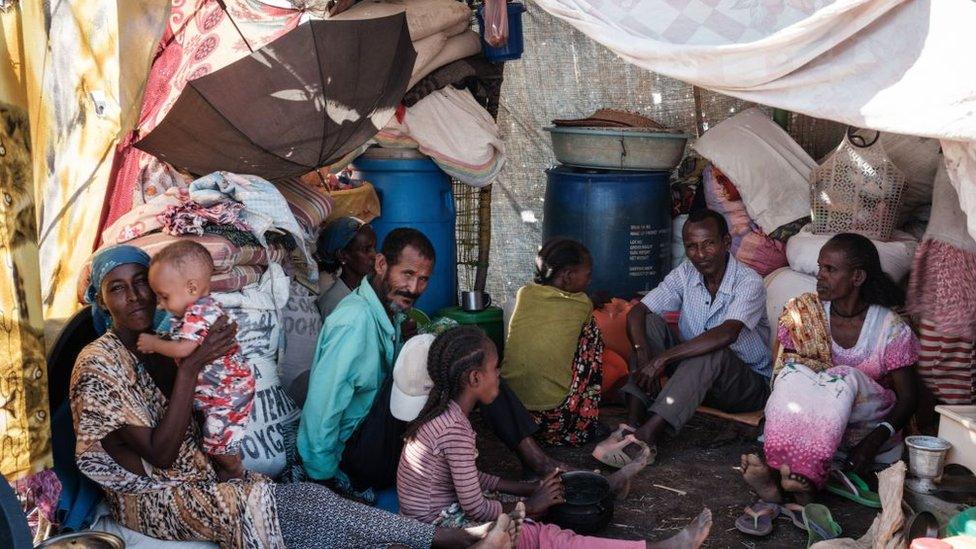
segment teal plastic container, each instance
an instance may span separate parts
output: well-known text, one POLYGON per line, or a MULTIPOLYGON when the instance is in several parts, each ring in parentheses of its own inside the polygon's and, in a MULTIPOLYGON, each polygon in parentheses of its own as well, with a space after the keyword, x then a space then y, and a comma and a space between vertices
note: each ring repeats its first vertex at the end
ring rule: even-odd
POLYGON ((353 168, 360 178, 372 183, 380 200, 381 215, 370 223, 377 235, 377 250, 379 251, 384 238, 393 230, 400 227, 410 227, 422 231, 434 245, 436 256, 434 271, 425 292, 415 305, 425 311, 436 311, 457 304, 456 245, 455 228, 456 212, 451 179, 429 158, 412 150, 388 149, 371 149, 355 161, 353 168))
POLYGON ((656 287, 671 269, 671 194, 669 184, 670 173, 665 171, 631 171, 583 169, 558 166, 546 171, 548 179, 545 196, 543 226, 543 240, 558 236, 570 237, 583 243, 590 251, 594 260, 591 292, 603 291, 614 297, 629 299, 656 287))

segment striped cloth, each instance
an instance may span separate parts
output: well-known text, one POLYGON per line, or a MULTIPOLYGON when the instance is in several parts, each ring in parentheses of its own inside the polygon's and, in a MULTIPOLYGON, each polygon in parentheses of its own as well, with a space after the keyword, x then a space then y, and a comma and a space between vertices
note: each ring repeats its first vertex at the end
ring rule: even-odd
POLYGON ((919 356, 918 371, 923 382, 932 392, 940 404, 959 405, 973 404, 976 393, 976 374, 976 356, 973 342, 965 339, 944 335, 936 330, 935 324, 929 320, 921 319, 919 323, 921 350, 919 356))
POLYGON ((476 466, 477 452, 475 442, 476 435, 468 419, 458 404, 452 400, 445 412, 424 424, 412 440, 407 441, 402 451, 397 474, 397 488, 401 514, 422 522, 433 523, 439 516, 441 511, 458 502, 467 518, 473 521, 494 521, 502 512, 501 502, 485 498, 484 492, 495 490, 500 478, 478 471, 476 466))

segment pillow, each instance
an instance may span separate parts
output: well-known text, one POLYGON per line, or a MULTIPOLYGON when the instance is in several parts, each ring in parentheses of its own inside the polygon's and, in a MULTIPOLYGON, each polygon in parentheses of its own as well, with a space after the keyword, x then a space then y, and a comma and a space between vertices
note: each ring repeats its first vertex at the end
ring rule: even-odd
POLYGON ((809 177, 816 163, 790 136, 759 109, 752 108, 722 122, 709 130, 691 146, 734 181, 748 214, 765 234, 770 234, 783 225, 810 214, 809 177))
POLYGON ((766 275, 788 263, 784 244, 764 234, 749 215, 736 185, 719 170, 711 165, 704 170, 702 184, 706 203, 709 208, 722 214, 726 219, 732 239, 731 253, 740 261, 753 269, 762 276, 766 275))
POLYGON ((226 272, 238 263, 240 249, 224 237, 217 235, 205 234, 200 236, 194 235, 184 235, 176 236, 163 233, 154 233, 131 240, 127 244, 139 247, 152 257, 168 245, 180 240, 189 240, 202 245, 209 252, 214 263, 214 272, 226 272))
MULTIPOLYGON (((918 242, 910 235, 901 231, 893 231, 891 241, 882 241, 872 240, 879 253, 882 269, 896 282, 901 281, 910 272, 918 242)), ((820 250, 833 235, 828 234, 824 235, 813 234, 809 225, 789 240, 787 244, 787 255, 790 267, 795 271, 813 276, 817 276, 818 266, 817 262, 820 250)))
POLYGON ((284 197, 292 213, 305 233, 305 241, 313 241, 317 238, 321 225, 334 209, 333 201, 323 187, 310 185, 297 178, 289 178, 275 182, 275 186, 284 197))
POLYGON ((735 255, 736 259, 755 270, 761 276, 765 276, 780 268, 787 266, 788 262, 785 244, 764 234, 757 230, 752 230, 743 237, 735 255))
POLYGON ((277 246, 271 246, 267 248, 259 246, 243 246, 238 249, 238 257, 235 265, 260 265, 265 266, 271 263, 281 264, 290 256, 289 251, 284 248, 277 246))
POLYGON ((246 286, 259 282, 266 269, 264 266, 244 266, 234 266, 227 272, 216 274, 211 278, 211 292, 236 292, 241 290, 246 286))

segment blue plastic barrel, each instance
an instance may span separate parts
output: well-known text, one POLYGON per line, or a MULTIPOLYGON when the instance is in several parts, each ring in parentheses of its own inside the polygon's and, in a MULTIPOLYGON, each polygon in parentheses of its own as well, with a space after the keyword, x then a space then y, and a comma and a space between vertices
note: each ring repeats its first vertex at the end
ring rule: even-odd
POLYGON ((522 14, 527 10, 522 3, 515 2, 507 4, 508 32, 508 42, 502 47, 493 47, 484 40, 485 28, 482 14, 483 6, 476 11, 483 53, 489 62, 499 63, 520 58, 524 52, 522 21, 522 14))
POLYGON ((656 287, 671 268, 671 195, 669 185, 669 172, 657 171, 646 172, 579 169, 562 166, 547 169, 547 184, 544 203, 543 236, 545 240, 555 236, 566 236, 580 241, 591 251, 594 261, 591 291, 605 291, 614 297, 629 298, 656 287))
POLYGON ((437 257, 430 283, 416 306, 426 312, 433 313, 443 308, 457 305, 456 280, 456 244, 455 229, 456 213, 451 179, 427 157, 412 150, 382 149, 371 149, 356 160, 353 167, 359 177, 372 183, 379 197, 382 215, 371 222, 377 237, 378 252, 383 240, 394 228, 409 227, 422 231, 433 243, 437 257))

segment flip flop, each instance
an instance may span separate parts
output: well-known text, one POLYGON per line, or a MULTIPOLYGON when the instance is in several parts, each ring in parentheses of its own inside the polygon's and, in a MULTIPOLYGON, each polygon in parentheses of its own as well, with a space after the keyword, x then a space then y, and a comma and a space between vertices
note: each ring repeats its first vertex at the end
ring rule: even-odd
POLYGON ((773 529, 773 519, 777 517, 780 513, 780 506, 777 504, 760 500, 751 506, 744 508, 744 513, 736 520, 735 525, 736 529, 746 534, 760 537, 769 535, 773 529))
POLYGON ((807 531, 807 528, 802 517, 803 506, 795 503, 787 503, 780 506, 780 516, 785 517, 791 521, 793 525, 802 530, 807 531))
POLYGON ((598 444, 592 453, 593 457, 602 463, 611 467, 620 468, 625 466, 634 461, 635 458, 628 455, 623 449, 630 445, 634 444, 642 448, 640 454, 646 454, 647 458, 647 464, 651 465, 654 461, 656 457, 656 447, 652 449, 648 444, 635 438, 632 434, 628 434, 621 439, 615 440, 614 434, 610 437, 598 444))
POLYGON ((821 504, 812 503, 805 506, 802 512, 803 517, 808 533, 808 548, 812 545, 818 542, 837 538, 841 535, 842 530, 839 524, 835 522, 828 508, 821 504))
POLYGON ((828 491, 867 507, 878 509, 882 508, 881 500, 878 494, 871 491, 866 482, 856 472, 846 472, 834 469, 831 473, 831 478, 826 487, 828 491))

